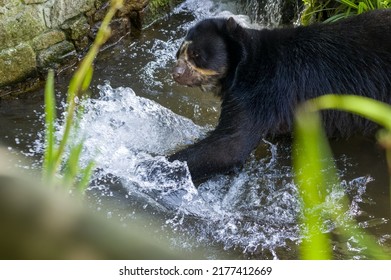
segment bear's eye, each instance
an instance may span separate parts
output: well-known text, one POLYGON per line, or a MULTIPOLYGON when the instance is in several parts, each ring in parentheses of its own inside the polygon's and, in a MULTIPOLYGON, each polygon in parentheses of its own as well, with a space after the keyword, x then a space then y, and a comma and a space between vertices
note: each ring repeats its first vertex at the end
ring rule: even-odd
POLYGON ((194 59, 198 57, 199 57, 199 53, 193 50, 189 49, 188 50, 188 56, 190 59, 194 59))

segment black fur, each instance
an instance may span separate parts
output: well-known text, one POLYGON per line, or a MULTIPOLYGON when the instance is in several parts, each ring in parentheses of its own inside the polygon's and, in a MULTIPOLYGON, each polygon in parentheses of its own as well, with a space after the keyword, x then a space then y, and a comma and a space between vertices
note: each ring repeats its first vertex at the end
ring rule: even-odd
MULTIPOLYGON (((214 174, 226 172, 242 164, 263 137, 290 133, 292 129, 294 111, 298 104, 311 98, 330 93, 341 94, 356 94, 391 103, 391 10, 380 10, 349 18, 332 24, 318 24, 306 27, 255 30, 243 28, 232 19, 209 19, 202 21, 189 30, 185 40, 194 42, 188 47, 199 54, 193 62, 196 66, 208 69, 215 69, 216 64, 227 66, 223 77, 219 79, 220 89, 218 96, 222 97, 221 114, 217 128, 206 138, 171 156, 171 160, 187 161, 193 180, 206 178, 214 174)), ((352 114, 329 110, 322 115, 328 136, 347 137, 358 133, 365 134, 373 133, 376 127, 373 123, 352 114)))

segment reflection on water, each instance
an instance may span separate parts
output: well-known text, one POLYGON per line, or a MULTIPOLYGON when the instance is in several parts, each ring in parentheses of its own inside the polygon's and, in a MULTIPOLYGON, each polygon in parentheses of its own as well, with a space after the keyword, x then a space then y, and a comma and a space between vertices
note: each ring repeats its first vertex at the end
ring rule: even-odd
MULTIPOLYGON (((126 225, 131 226, 132 222, 144 213, 154 214, 161 223, 162 231, 157 234, 174 231, 177 235, 172 245, 191 251, 195 246, 208 248, 206 258, 213 258, 216 251, 235 258, 265 258, 288 259, 297 258, 297 246, 301 240, 299 219, 301 215, 298 191, 293 178, 290 160, 290 145, 284 141, 263 142, 242 169, 228 175, 217 176, 197 186, 192 183, 186 164, 179 162, 169 163, 165 156, 181 146, 189 144, 204 136, 216 123, 219 113, 219 101, 210 94, 173 84, 170 73, 176 51, 188 27, 198 20, 218 14, 238 11, 234 1, 203 1, 187 0, 175 9, 169 18, 163 19, 150 26, 138 36, 125 38, 117 45, 101 53, 96 64, 93 85, 93 98, 85 101, 86 114, 82 120, 81 127, 86 144, 82 159, 85 163, 91 158, 95 159, 98 168, 88 193, 91 200, 98 203, 97 211, 106 211, 108 218, 117 217, 126 225)), ((385 166, 381 151, 372 143, 364 139, 352 139, 332 143, 343 183, 329 192, 328 199, 337 201, 345 192, 352 201, 348 211, 335 223, 326 222, 323 228, 330 233, 337 226, 343 226, 346 219, 356 218, 362 227, 375 234, 381 244, 390 245, 389 208, 385 166)), ((42 151, 42 98, 38 98, 36 102, 11 109, 1 104, 1 132, 7 146, 20 149, 25 153, 37 157, 42 151), (13 131, 13 126, 20 127, 13 131)), ((352 240, 340 240, 335 239, 335 256, 339 257, 344 248, 350 253, 349 258, 361 258, 361 248, 352 240)), ((65 93, 68 77, 60 77, 58 88, 59 92, 65 93)))

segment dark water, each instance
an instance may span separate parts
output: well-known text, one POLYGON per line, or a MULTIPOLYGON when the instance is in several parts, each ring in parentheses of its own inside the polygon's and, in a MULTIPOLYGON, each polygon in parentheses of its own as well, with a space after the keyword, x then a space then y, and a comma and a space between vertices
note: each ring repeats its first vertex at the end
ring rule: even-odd
MULTIPOLYGON (((174 232, 171 245, 189 252, 198 247, 206 249, 205 258, 214 258, 218 255, 230 258, 260 258, 293 259, 298 258, 297 248, 301 238, 298 220, 301 214, 298 192, 292 176, 290 143, 286 140, 261 143, 242 170, 234 174, 217 176, 195 188, 183 163, 168 163, 164 156, 184 145, 191 143, 202 137, 216 124, 219 113, 219 101, 210 94, 176 85, 170 75, 175 53, 188 27, 200 19, 228 11, 235 13, 253 8, 255 1, 244 1, 246 5, 238 7, 235 1, 202 1, 188 0, 174 10, 169 17, 159 20, 138 34, 125 37, 116 45, 101 52, 96 63, 91 97, 85 104, 87 113, 81 125, 86 144, 83 161, 95 158, 98 167, 88 192, 89 199, 98 205, 93 207, 99 212, 104 212, 109 219, 115 218, 130 226, 134 220, 149 213, 161 226, 161 231, 156 233, 164 236, 174 232)), ((351 202, 349 211, 336 223, 344 227, 344 219, 356 218, 360 226, 375 236, 383 246, 391 246, 390 206, 387 170, 383 150, 371 139, 354 138, 332 142, 333 151, 339 168, 342 185, 351 202)), ((32 159, 36 163, 22 168, 38 168, 42 149, 42 91, 36 91, 31 98, 0 102, 0 140, 12 152, 19 151, 32 159)), ((333 233, 335 258, 363 259, 363 249, 351 239, 342 239, 334 229, 334 225, 325 225, 326 230, 333 233)), ((278 24, 278 11, 276 2, 270 2, 269 7, 271 11, 267 17, 255 18, 260 23, 268 22, 272 25, 278 24)), ((62 74, 57 78, 56 87, 60 100, 64 96, 69 79, 69 74, 62 74)), ((339 199, 342 194, 338 189, 330 190, 329 199, 339 199)), ((248 19, 241 17, 243 21, 250 24, 248 19)))

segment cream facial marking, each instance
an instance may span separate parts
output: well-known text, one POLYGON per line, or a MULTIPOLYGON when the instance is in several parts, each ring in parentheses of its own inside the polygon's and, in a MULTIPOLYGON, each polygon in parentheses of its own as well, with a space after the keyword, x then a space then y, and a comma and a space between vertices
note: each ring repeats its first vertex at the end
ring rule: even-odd
POLYGON ((189 46, 192 42, 193 41, 185 41, 182 43, 182 47, 181 45, 179 53, 179 58, 184 60, 185 61, 187 66, 193 70, 205 76, 211 76, 218 75, 218 72, 214 70, 200 68, 191 63, 190 62, 189 60, 187 51, 189 46))

